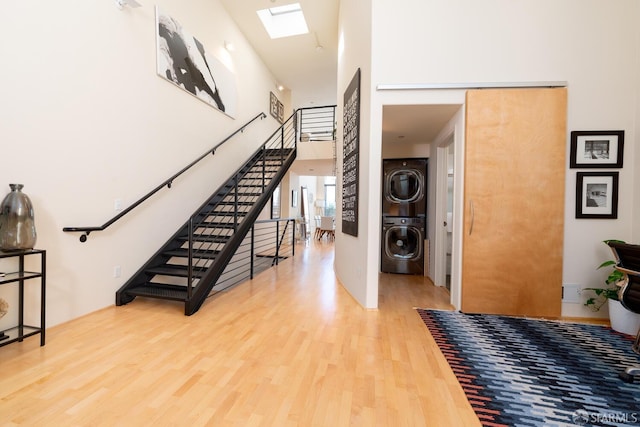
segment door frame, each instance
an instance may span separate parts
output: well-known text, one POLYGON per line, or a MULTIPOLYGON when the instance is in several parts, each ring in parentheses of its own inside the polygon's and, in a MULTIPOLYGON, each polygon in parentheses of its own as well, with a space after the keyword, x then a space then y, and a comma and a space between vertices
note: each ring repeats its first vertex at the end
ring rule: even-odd
MULTIPOLYGON (((450 146, 454 143, 454 165, 455 163, 455 131, 451 131, 437 147, 437 160, 436 197, 435 204, 436 208, 435 217, 435 240, 434 244, 435 252, 433 280, 436 286, 445 286, 446 278, 446 255, 444 249, 447 244, 447 238, 446 229, 443 225, 446 219, 448 188, 448 151, 450 146)), ((454 179, 455 181, 455 166, 454 168, 454 179)), ((454 199, 455 197, 455 185, 454 187, 454 199)), ((453 249, 452 251, 452 260, 453 258, 453 249)))

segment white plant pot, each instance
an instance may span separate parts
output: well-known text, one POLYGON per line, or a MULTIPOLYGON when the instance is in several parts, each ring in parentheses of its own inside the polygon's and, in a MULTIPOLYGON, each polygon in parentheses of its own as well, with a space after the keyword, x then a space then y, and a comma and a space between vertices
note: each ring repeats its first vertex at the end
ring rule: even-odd
POLYGON ((611 328, 616 331, 626 334, 635 336, 640 328, 640 314, 634 313, 624 308, 619 301, 608 299, 609 319, 610 317, 611 328))

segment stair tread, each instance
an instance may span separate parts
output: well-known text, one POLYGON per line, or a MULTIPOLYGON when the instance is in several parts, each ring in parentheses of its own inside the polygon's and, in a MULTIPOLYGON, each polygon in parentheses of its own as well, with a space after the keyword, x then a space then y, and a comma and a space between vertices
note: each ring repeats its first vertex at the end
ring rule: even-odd
MULTIPOLYGON (((193 241, 197 242, 220 243, 225 243, 229 240, 231 236, 214 236, 198 234, 193 234, 193 241)), ((189 236, 182 236, 177 239, 184 242, 189 240, 189 236)))
POLYGON ((195 227, 200 228, 211 228, 216 229, 214 228, 227 229, 235 229, 236 227, 234 223, 210 222, 203 222, 196 225, 195 226, 195 227))
POLYGON ((127 289, 127 293, 131 295, 154 298, 181 301, 187 301, 187 290, 186 286, 168 285, 150 282, 150 283, 127 289))
MULTIPOLYGON (((194 258, 203 259, 214 259, 218 255, 220 251, 216 250, 204 249, 193 249, 192 253, 194 258)), ((178 257, 188 257, 188 249, 184 248, 180 248, 172 250, 166 251, 165 250, 164 254, 169 256, 178 257)))
MULTIPOLYGON (((234 201, 220 201, 216 204, 220 205, 224 205, 227 206, 231 205, 235 205, 236 202, 234 201)), ((251 201, 247 202, 243 202, 239 201, 236 203, 240 206, 251 206, 256 202, 251 201)))
MULTIPOLYGON (((169 276, 182 277, 188 277, 188 266, 172 265, 166 264, 166 265, 154 267, 146 269, 146 272, 156 274, 169 276)), ((193 267, 192 276, 198 278, 203 277, 205 272, 206 272, 206 268, 193 267)))
MULTIPOLYGON (((231 216, 235 216, 236 214, 236 213, 232 211, 224 212, 215 211, 207 214, 205 215, 210 216, 222 216, 226 217, 231 216)), ((238 211, 236 216, 242 217, 248 212, 246 212, 238 211)))

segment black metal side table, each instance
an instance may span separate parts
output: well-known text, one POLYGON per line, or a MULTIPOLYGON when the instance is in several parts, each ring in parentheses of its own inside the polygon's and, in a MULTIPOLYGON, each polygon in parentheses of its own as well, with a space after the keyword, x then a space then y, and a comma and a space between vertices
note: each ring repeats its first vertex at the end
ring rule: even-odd
POLYGON ((37 249, 26 249, 28 250, 0 251, 0 259, 11 258, 16 258, 17 265, 15 269, 9 272, 5 271, 0 273, 0 286, 13 284, 17 284, 18 288, 18 325, 0 332, 0 347, 17 341, 21 342, 25 338, 35 335, 40 334, 40 345, 45 346, 45 319, 46 297, 46 251, 37 249), (40 306, 41 310, 40 317, 40 326, 24 325, 25 284, 33 281, 38 278, 40 282, 40 306), (40 255, 40 271, 29 271, 25 270, 25 257, 40 255))

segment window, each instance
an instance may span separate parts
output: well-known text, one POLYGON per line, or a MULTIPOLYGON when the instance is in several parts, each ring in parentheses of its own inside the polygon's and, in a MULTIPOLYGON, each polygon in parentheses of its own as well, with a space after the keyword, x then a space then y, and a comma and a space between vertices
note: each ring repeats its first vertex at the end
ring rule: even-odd
POLYGON ((256 11, 270 37, 273 39, 292 36, 302 34, 307 34, 309 31, 299 2, 287 5, 275 7, 256 11))
POLYGON ((335 216, 336 212, 336 187, 335 183, 324 184, 325 192, 325 199, 324 212, 324 216, 335 216))

